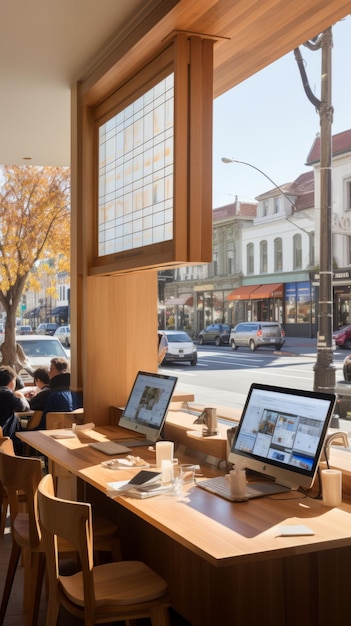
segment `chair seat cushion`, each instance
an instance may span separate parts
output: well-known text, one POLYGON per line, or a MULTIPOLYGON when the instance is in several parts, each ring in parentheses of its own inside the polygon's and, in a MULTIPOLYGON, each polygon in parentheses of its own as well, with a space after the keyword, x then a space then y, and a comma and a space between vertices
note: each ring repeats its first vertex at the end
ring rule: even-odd
MULTIPOLYGON (((123 606, 148 602, 160 598, 168 592, 166 582, 145 564, 138 561, 121 561, 123 562, 110 563, 94 567, 94 583, 96 606, 123 606)), ((61 590, 68 599, 79 606, 84 606, 83 583, 82 573, 80 572, 69 577, 60 576, 61 590)))

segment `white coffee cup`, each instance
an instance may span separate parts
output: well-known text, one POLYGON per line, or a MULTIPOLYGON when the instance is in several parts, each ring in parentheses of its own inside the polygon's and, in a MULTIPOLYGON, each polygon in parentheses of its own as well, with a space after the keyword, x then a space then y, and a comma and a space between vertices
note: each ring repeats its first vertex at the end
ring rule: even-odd
POLYGON ((163 460, 173 463, 174 447, 174 443, 170 441, 158 441, 155 446, 156 450, 156 467, 161 468, 163 460))
POLYGON ((340 470, 332 469, 325 469, 321 471, 322 497, 324 505, 330 507, 336 507, 341 505, 342 501, 342 473, 340 470))
POLYGON ((230 487, 231 495, 236 498, 241 499, 246 499, 246 492, 247 484, 246 473, 245 469, 235 469, 230 471, 229 476, 230 487))

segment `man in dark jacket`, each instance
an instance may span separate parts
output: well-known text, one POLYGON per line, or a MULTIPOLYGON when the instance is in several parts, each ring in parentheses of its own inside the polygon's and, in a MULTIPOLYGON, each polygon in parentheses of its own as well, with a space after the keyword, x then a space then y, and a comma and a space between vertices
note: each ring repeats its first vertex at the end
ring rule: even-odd
POLYGON ((0 425, 3 430, 3 436, 10 437, 13 441, 15 452, 20 455, 22 448, 22 444, 15 434, 20 428, 19 421, 15 413, 25 411, 30 409, 29 404, 22 392, 16 389, 16 373, 14 369, 8 366, 0 366, 0 425))
POLYGON ((65 358, 61 357, 55 357, 50 360, 49 375, 50 382, 49 384, 51 391, 65 390, 69 389, 70 385, 70 381, 69 362, 65 358))
POLYGON ((34 384, 39 390, 35 395, 33 395, 29 401, 30 406, 31 410, 40 411, 44 410, 46 400, 51 391, 49 384, 50 381, 49 376, 48 369, 44 367, 35 369, 33 374, 34 384))
POLYGON ((70 381, 69 364, 67 360, 61 357, 55 357, 50 361, 49 376, 50 380, 49 384, 50 388, 50 392, 46 400, 42 418, 38 429, 46 429, 46 414, 50 412, 69 412, 82 407, 82 398, 80 394, 69 389, 70 381))

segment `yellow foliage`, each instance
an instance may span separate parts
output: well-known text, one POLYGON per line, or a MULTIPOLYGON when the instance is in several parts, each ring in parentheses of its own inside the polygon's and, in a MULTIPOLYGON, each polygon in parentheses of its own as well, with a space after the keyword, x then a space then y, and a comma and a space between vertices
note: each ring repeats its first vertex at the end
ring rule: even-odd
POLYGON ((7 312, 18 303, 25 284, 35 285, 39 280, 35 278, 37 262, 44 259, 57 259, 62 267, 64 262, 61 258, 66 260, 66 266, 69 265, 70 249, 70 173, 68 168, 51 167, 9 166, 0 169, 0 299, 7 312), (33 268, 33 275, 28 276, 33 268))

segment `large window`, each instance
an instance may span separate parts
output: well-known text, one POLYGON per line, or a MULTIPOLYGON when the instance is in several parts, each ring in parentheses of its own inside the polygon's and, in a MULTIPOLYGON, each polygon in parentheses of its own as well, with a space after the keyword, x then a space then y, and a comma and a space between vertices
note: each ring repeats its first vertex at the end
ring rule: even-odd
POLYGON ((98 216, 98 257, 137 249, 143 246, 171 240, 173 236, 173 198, 174 84, 174 74, 171 73, 146 92, 99 127, 99 138, 98 151, 99 155, 98 216))
POLYGON ((87 225, 87 240, 91 248, 89 252, 89 273, 94 274, 107 274, 153 268, 212 262, 212 169, 211 148, 212 144, 213 70, 213 40, 178 33, 161 54, 119 85, 117 75, 115 89, 94 104, 88 103, 84 109, 84 93, 82 93, 84 146, 82 152, 82 171, 88 188, 84 210, 94 218, 87 225))
POLYGON ((249 243, 248 245, 247 243, 247 273, 249 274, 253 274, 254 272, 254 245, 253 243, 249 243))
POLYGON ((260 242, 260 272, 263 273, 267 273, 268 269, 267 264, 268 264, 267 249, 267 240, 266 242, 265 240, 260 242))
POLYGON ((279 237, 274 240, 274 270, 275 272, 282 271, 283 269, 282 238, 279 237))
POLYGON ((296 234, 293 238, 293 268, 294 270, 303 268, 302 267, 302 238, 300 234, 296 234))
POLYGON ((351 209, 351 179, 350 181, 349 179, 345 181, 345 209, 346 211, 350 211, 351 209))
POLYGON ((314 232, 310 232, 309 235, 309 252, 310 266, 313 267, 315 262, 315 236, 314 232))

